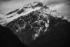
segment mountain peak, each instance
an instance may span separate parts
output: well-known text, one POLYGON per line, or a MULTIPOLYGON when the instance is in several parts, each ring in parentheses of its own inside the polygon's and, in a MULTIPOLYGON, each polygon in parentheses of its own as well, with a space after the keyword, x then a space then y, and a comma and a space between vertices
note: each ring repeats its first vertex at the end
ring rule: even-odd
POLYGON ((19 17, 23 15, 24 16, 32 12, 37 10, 42 12, 46 14, 49 14, 55 17, 62 17, 60 13, 59 14, 56 10, 52 10, 48 7, 46 5, 44 6, 42 1, 44 0, 39 1, 41 2, 36 2, 38 1, 30 3, 25 5, 20 8, 14 10, 8 13, 3 17, 1 18, 0 23, 1 24, 9 23, 10 22, 19 17), (10 19, 10 20, 9 21, 9 19, 10 19))

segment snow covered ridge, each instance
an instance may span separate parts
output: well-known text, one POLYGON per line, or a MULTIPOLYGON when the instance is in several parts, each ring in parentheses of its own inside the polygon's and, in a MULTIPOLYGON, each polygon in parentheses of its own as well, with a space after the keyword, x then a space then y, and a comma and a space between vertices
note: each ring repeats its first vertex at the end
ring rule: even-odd
MULTIPOLYGON (((50 14, 52 14, 50 15, 57 17, 55 16, 59 17, 63 17, 55 10, 50 10, 49 7, 45 6, 44 7, 42 2, 32 2, 34 3, 27 4, 24 6, 15 10, 10 12, 4 16, 0 16, 0 23, 1 25, 6 24, 19 17, 23 15, 24 16, 34 11, 39 10, 43 10, 41 12, 45 13, 50 14), (45 11, 46 12, 44 12, 44 11, 45 11)), ((67 17, 64 17, 64 19, 67 19, 67 17)))
POLYGON ((42 5, 43 7, 42 3, 38 2, 34 2, 34 3, 27 4, 24 6, 15 10, 10 12, 4 16, 0 16, 0 24, 4 24, 10 22, 15 19, 23 15, 23 16, 27 14, 32 12, 33 11, 39 10, 41 7, 42 5))

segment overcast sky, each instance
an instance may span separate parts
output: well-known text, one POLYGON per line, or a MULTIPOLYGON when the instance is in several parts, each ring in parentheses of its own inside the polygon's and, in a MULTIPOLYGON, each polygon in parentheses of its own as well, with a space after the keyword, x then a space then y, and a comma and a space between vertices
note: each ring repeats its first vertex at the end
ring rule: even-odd
POLYGON ((8 12, 17 8, 19 8, 25 4, 26 3, 27 3, 32 1, 24 0, 0 0, 0 13, 3 14, 8 12))
MULTIPOLYGON (((34 1, 36 0, 0 0, 0 14, 5 14, 11 11, 11 10, 15 10, 14 9, 22 7, 23 5, 30 2, 34 1)), ((69 0, 44 0, 44 4, 48 6, 50 6, 50 8, 58 10, 61 14, 66 15, 68 15, 69 17, 70 13, 69 15, 70 11, 69 8, 70 10, 70 4, 69 0)), ((40 0, 38 0, 38 1, 39 1, 40 0)))

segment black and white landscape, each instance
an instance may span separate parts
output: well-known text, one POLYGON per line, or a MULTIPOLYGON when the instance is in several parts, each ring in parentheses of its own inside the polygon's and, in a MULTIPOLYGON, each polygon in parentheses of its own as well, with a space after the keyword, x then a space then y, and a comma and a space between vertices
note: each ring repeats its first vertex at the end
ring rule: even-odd
MULTIPOLYGON (((12 10, 9 12, 5 14, 4 15, 0 14, 0 43, 1 43, 2 47, 6 47, 7 46, 7 47, 62 47, 65 46, 68 47, 69 44, 68 42, 69 42, 69 38, 70 38, 69 31, 70 31, 69 29, 70 29, 70 20, 69 20, 69 13, 68 12, 69 12, 69 10, 68 11, 63 9, 67 9, 68 6, 66 6, 66 8, 62 9, 60 7, 64 7, 63 5, 65 4, 61 4, 61 3, 65 3, 65 0, 63 0, 61 1, 59 0, 60 1, 56 0, 57 1, 54 0, 49 2, 49 1, 47 3, 44 3, 42 2, 43 0, 42 0, 39 2, 39 1, 30 2, 31 3, 25 4, 25 5, 22 5, 22 7, 19 6, 19 8, 16 8, 16 9, 12 10), (49 4, 54 3, 55 6, 49 4), (65 12, 63 12, 63 10, 66 11, 66 14, 64 14, 65 12), (62 2, 60 3, 61 5, 58 4, 58 2, 62 2), (68 15, 67 16, 65 16, 68 13, 68 15), (56 2, 54 3, 54 1, 56 2), (45 4, 47 4, 46 6, 45 4), (59 7, 59 6, 61 6, 59 7), (59 9, 57 10, 57 9, 59 9), (64 1, 64 2, 63 1, 64 1), (57 4, 57 5, 56 5, 57 4), (61 10, 61 11, 60 11, 61 10)), ((21 1, 20 1, 21 2, 21 1)), ((44 1, 45 2, 45 1, 44 1)), ((67 2, 66 2, 67 3, 67 2)))

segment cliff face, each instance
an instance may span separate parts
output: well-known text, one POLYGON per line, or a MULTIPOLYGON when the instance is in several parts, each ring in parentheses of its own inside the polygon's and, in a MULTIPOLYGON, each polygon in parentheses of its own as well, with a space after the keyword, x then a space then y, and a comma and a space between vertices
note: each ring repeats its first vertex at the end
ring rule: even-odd
POLYGON ((66 17, 61 16, 59 13, 58 14, 56 10, 50 10, 49 7, 45 6, 42 6, 44 5, 40 2, 34 2, 33 4, 29 4, 19 9, 17 9, 7 14, 6 15, 6 19, 5 24, 3 21, 4 27, 5 27, 9 28, 20 40, 23 44, 25 42, 26 43, 30 43, 38 38, 42 36, 48 32, 51 32, 49 31, 55 28, 57 31, 57 29, 62 30, 62 26, 65 25, 66 28, 68 26, 66 26, 68 22, 65 18, 66 17))

